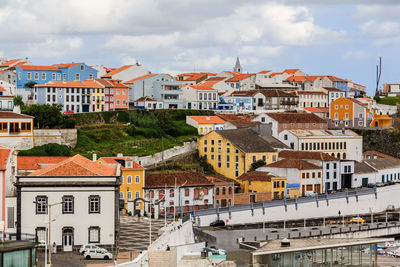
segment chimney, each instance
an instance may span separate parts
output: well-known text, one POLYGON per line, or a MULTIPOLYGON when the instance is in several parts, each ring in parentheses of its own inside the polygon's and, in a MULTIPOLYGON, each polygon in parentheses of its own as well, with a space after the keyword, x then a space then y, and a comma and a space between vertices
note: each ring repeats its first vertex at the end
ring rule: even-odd
POLYGON ((118 157, 123 157, 123 154, 122 153, 118 153, 117 156, 118 157))
POLYGON ((92 154, 92 158, 93 162, 96 162, 97 160, 97 154, 92 154))
POLYGON ((282 240, 281 243, 281 247, 290 247, 290 240, 286 238, 282 240))

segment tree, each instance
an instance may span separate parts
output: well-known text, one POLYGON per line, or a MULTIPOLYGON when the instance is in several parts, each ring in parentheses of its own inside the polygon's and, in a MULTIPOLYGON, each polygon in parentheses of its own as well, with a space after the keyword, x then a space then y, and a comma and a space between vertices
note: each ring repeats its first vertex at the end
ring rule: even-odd
POLYGON ((35 125, 40 127, 41 128, 55 128, 55 127, 63 125, 64 120, 63 116, 61 112, 62 108, 62 105, 48 105, 50 104, 40 105, 36 104, 34 105, 25 107, 22 111, 22 113, 35 117, 35 125))
POLYGON ((24 88, 32 88, 30 89, 34 88, 34 87, 37 83, 33 81, 29 81, 31 82, 28 82, 24 84, 24 88))
POLYGON ((250 171, 254 171, 258 168, 263 166, 266 165, 266 162, 262 160, 259 160, 251 164, 251 166, 250 171))
POLYGON ((18 95, 20 96, 14 96, 14 105, 16 106, 20 106, 22 108, 24 106, 24 102, 23 101, 22 96, 18 95))

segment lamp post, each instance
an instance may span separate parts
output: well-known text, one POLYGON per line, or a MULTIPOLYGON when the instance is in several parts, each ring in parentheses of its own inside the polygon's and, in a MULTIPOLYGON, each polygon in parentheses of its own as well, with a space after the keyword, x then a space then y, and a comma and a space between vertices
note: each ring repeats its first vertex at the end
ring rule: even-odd
MULTIPOLYGON (((56 205, 63 204, 63 202, 57 202, 59 203, 48 204, 44 204, 47 206, 48 210, 48 236, 47 234, 48 242, 45 250, 45 252, 47 248, 48 249, 48 253, 49 257, 48 262, 47 264, 47 258, 45 266, 51 266, 51 207, 55 206, 56 205)), ((35 200, 33 203, 38 204, 35 200)), ((46 257, 46 255, 44 256, 46 257)))
MULTIPOLYGON (((174 192, 174 197, 175 199, 176 189, 178 189, 178 197, 179 207, 180 205, 180 187, 184 186, 187 182, 187 180, 181 185, 177 187, 176 184, 176 178, 175 176, 174 192)), ((174 214, 173 219, 174 217, 174 222, 175 224, 176 208, 176 203, 174 200, 174 214)))

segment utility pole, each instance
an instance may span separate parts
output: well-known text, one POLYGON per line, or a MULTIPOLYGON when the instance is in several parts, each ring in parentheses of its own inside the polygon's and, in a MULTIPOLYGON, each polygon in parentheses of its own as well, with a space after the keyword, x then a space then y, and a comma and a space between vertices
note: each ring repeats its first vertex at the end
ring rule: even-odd
POLYGON ((382 58, 380 55, 379 60, 379 65, 376 66, 376 89, 375 96, 378 96, 379 94, 379 85, 381 76, 382 68, 382 58))

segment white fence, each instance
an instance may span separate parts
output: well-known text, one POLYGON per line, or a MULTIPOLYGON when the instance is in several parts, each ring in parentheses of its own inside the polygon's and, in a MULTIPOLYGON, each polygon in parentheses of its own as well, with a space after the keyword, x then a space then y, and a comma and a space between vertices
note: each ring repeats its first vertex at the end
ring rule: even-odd
POLYGON ((197 148, 197 144, 196 140, 191 142, 186 142, 181 146, 177 146, 149 156, 138 157, 134 157, 134 160, 144 167, 146 167, 154 165, 159 163, 165 160, 167 160, 176 156, 195 151, 197 148))

